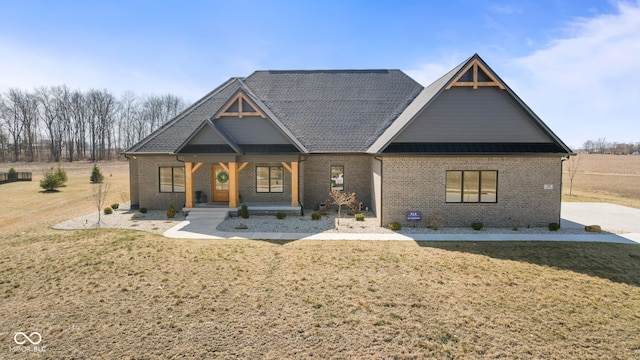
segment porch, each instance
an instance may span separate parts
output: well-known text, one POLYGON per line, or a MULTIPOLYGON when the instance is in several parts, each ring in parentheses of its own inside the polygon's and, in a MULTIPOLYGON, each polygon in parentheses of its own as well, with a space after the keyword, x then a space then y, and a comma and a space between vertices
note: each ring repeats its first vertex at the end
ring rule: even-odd
POLYGON ((284 212, 290 216, 299 216, 303 215, 303 210, 302 206, 292 206, 291 204, 284 202, 252 202, 242 203, 237 207, 230 207, 228 203, 218 202, 210 202, 206 203, 196 203, 191 207, 185 207, 181 210, 186 217, 191 213, 197 213, 205 216, 208 214, 212 215, 226 212, 227 216, 239 216, 242 205, 246 205, 250 215, 270 215, 279 212, 284 212))

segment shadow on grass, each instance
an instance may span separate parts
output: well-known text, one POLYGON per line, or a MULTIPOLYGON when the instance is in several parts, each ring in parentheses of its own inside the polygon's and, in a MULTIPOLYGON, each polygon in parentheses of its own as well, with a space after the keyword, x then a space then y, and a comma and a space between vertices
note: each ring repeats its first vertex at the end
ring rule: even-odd
POLYGON ((578 273, 610 280, 614 282, 623 283, 635 286, 640 286, 640 246, 636 245, 601 243, 538 242, 434 242, 418 241, 417 243, 420 247, 424 247, 483 255, 498 259, 525 262, 537 265, 572 271, 578 273))

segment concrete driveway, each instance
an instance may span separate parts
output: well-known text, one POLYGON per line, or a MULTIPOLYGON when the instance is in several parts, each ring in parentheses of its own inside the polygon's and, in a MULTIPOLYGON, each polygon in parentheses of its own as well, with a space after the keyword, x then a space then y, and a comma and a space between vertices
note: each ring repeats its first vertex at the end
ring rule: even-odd
POLYGON ((640 209, 632 208, 608 203, 576 202, 563 202, 561 209, 562 227, 583 227, 587 225, 600 225, 603 231, 619 234, 624 237, 640 243, 640 209))

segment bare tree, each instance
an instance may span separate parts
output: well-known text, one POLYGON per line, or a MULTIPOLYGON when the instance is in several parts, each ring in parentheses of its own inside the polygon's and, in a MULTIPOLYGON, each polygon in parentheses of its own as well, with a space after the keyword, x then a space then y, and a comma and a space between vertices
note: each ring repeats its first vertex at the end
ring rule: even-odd
POLYGON ((568 160, 563 163, 567 165, 567 171, 569 175, 570 183, 569 195, 572 196, 572 191, 573 181, 578 169, 580 160, 580 154, 576 154, 575 156, 571 156, 568 160))
POLYGON ((101 222, 101 216, 106 200, 108 194, 110 189, 110 182, 108 178, 104 181, 98 182, 94 182, 92 185, 92 196, 93 200, 98 212, 98 220, 96 224, 95 223, 96 227, 100 228, 101 222))
POLYGON ((353 207, 356 201, 355 192, 348 193, 341 191, 337 189, 332 189, 330 195, 331 203, 338 206, 338 225, 340 224, 341 212, 341 208, 344 204, 349 207, 353 207))

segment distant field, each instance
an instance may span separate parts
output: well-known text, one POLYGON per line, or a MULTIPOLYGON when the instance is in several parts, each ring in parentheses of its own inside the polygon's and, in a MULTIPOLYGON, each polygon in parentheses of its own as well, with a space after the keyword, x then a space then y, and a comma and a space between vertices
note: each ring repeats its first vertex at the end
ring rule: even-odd
POLYGON ((570 201, 609 202, 631 207, 640 208, 640 155, 609 155, 579 154, 578 169, 574 178, 573 187, 573 196, 568 196, 569 192, 570 179, 566 167, 563 176, 563 201, 570 201))
MULTIPOLYGON (((518 243, 305 241, 279 242, 226 240, 222 241, 173 239, 129 230, 56 231, 49 228, 55 223, 94 210, 88 181, 91 163, 69 165, 70 183, 58 193, 41 194, 36 182, 0 185, 0 328, 0 358, 68 358, 141 359, 204 358, 281 359, 309 358, 482 359, 639 359, 640 353, 640 245, 534 242, 518 243), (12 339, 17 332, 40 332, 42 353, 29 354, 12 339)), ((113 201, 125 196, 128 180, 125 163, 100 164, 105 175, 112 173, 113 201)))

